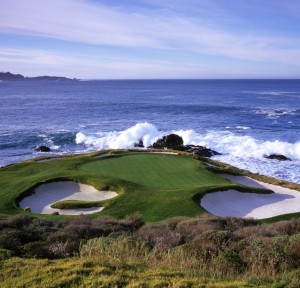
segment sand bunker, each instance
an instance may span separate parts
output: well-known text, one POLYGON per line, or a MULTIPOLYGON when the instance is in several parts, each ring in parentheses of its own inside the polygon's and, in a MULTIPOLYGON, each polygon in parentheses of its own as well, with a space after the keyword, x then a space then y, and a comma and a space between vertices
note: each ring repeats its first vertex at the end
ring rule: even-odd
POLYGON ((222 176, 234 182, 249 186, 270 189, 275 193, 269 194, 247 193, 238 192, 240 191, 230 190, 206 194, 201 200, 201 206, 209 212, 213 214, 225 217, 227 216, 262 219, 276 216, 291 213, 300 212, 300 192, 295 190, 289 189, 283 187, 265 183, 243 176, 235 176, 223 174, 222 176))
POLYGON ((75 209, 55 209, 50 207, 53 203, 64 200, 77 200, 96 201, 109 199, 117 196, 117 192, 107 191, 100 191, 91 186, 70 181, 62 181, 58 182, 55 182, 43 184, 35 189, 35 193, 30 196, 24 198, 20 203, 21 208, 29 207, 33 213, 46 214, 51 214, 57 212, 60 214, 69 215, 92 214, 101 211, 104 207, 81 208, 75 209))

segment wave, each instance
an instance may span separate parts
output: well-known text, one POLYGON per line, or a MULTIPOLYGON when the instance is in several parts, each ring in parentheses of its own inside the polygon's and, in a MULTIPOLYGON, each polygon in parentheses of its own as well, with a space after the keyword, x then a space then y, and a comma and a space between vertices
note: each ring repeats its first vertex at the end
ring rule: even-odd
POLYGON ((123 131, 118 131, 104 132, 94 133, 91 135, 82 132, 76 133, 76 144, 84 144, 87 146, 93 146, 99 149, 112 149, 131 148, 142 139, 145 147, 149 146, 162 136, 162 133, 153 125, 149 123, 145 122, 146 123, 139 123, 123 131))
POLYGON ((260 108, 256 110, 254 110, 255 115, 256 114, 266 115, 268 119, 269 118, 272 119, 276 119, 282 116, 289 115, 294 115, 299 112, 297 109, 291 109, 281 108, 283 109, 278 108, 274 109, 275 108, 260 108))
POLYGON ((230 131, 210 131, 201 134, 191 129, 187 130, 181 130, 159 131, 156 126, 147 122, 139 123, 125 130, 121 131, 100 132, 91 134, 84 132, 80 132, 76 134, 76 144, 82 144, 88 147, 93 147, 97 149, 110 149, 133 148, 135 144, 142 140, 145 147, 152 145, 156 140, 170 133, 174 133, 182 137, 185 145, 189 144, 196 145, 201 145, 215 150, 223 154, 228 154, 237 157, 242 157, 247 158, 252 157, 262 159, 265 155, 276 154, 282 154, 292 159, 300 160, 300 141, 295 143, 291 143, 277 140, 273 141, 256 139, 248 135, 237 135, 230 131))

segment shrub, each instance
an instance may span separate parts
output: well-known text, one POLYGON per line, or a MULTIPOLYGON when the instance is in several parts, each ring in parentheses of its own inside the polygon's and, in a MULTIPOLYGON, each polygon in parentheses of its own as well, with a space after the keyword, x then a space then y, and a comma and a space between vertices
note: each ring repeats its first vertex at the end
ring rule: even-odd
POLYGON ((146 242, 142 241, 137 241, 132 238, 118 238, 116 239, 108 237, 99 237, 101 238, 91 239, 84 243, 80 247, 80 257, 96 257, 103 261, 113 260, 119 262, 130 262, 134 260, 140 260, 144 261, 144 257, 150 252, 150 248, 146 242))
POLYGON ((224 251, 219 254, 217 258, 218 266, 219 271, 224 275, 229 275, 241 273, 246 269, 246 262, 241 258, 240 254, 234 251, 224 251))
POLYGON ((300 233, 300 219, 291 219, 293 220, 286 221, 282 221, 269 226, 268 226, 269 228, 274 230, 278 233, 284 234, 291 235, 295 234, 300 233))
POLYGON ((220 229, 222 229, 223 225, 222 221, 219 220, 222 219, 214 216, 206 215, 196 218, 190 218, 184 219, 177 224, 176 229, 177 231, 183 235, 184 239, 185 242, 189 242, 194 240, 195 239, 200 235, 203 233, 216 231, 220 229))
POLYGON ((177 246, 183 243, 183 239, 182 235, 178 232, 174 230, 171 230, 169 226, 166 224, 149 224, 140 228, 135 235, 137 239, 147 241, 154 248, 160 250, 164 250, 172 248, 177 246))
POLYGON ((10 250, 6 249, 4 249, 0 248, 0 261, 6 259, 10 258, 14 256, 14 252, 10 250))

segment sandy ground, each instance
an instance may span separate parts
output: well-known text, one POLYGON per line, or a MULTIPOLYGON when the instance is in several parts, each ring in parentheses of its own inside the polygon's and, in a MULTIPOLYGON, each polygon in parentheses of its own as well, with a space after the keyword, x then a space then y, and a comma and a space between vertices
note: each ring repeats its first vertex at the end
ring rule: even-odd
POLYGON ((283 187, 265 183, 243 176, 235 176, 224 174, 220 175, 234 182, 253 187, 258 187, 272 190, 275 193, 269 194, 245 193, 233 190, 230 190, 206 194, 201 200, 200 205, 210 213, 224 217, 227 216, 262 219, 295 212, 300 212, 300 192, 295 190, 284 188, 283 187))
POLYGON ((21 208, 29 207, 33 213, 46 214, 51 214, 57 212, 60 214, 69 215, 92 214, 101 211, 104 207, 83 208, 77 209, 54 209, 50 207, 53 203, 63 200, 79 200, 96 201, 109 199, 117 196, 117 192, 107 191, 100 191, 91 186, 70 181, 62 181, 58 182, 54 182, 41 185, 35 189, 35 193, 23 199, 20 203, 21 208))

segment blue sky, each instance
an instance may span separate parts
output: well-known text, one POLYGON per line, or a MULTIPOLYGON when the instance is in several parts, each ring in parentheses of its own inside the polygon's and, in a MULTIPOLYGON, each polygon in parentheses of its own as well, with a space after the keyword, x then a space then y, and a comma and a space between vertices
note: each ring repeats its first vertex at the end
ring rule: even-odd
POLYGON ((300 78, 300 0, 127 0, 22 0, 18 1, 0 0, 0 71, 8 71, 29 76, 52 75, 91 79, 113 79, 202 78, 206 79, 227 78, 300 78))

